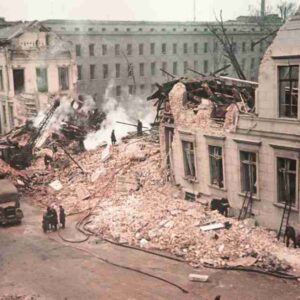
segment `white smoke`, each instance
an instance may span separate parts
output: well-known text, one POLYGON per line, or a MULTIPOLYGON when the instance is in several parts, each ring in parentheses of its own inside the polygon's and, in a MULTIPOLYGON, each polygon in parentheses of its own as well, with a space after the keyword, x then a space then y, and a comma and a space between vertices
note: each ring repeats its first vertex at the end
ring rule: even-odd
POLYGON ((136 127, 120 124, 116 121, 137 125, 137 120, 141 120, 144 126, 150 128, 150 124, 154 119, 155 113, 151 104, 141 97, 133 95, 129 95, 128 91, 124 89, 122 91, 122 95, 123 95, 119 101, 112 96, 114 85, 114 81, 111 81, 106 89, 102 109, 106 114, 106 118, 101 125, 101 127, 99 131, 89 133, 84 141, 85 150, 95 150, 98 146, 104 142, 111 144, 111 133, 114 128, 117 141, 118 142, 130 132, 137 131, 136 127))

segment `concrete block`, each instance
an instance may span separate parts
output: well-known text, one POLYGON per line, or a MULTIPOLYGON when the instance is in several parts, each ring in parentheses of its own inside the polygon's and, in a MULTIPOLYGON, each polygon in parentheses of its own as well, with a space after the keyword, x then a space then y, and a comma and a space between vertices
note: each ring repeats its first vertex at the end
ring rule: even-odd
POLYGON ((208 275, 194 274, 190 273, 192 274, 189 274, 189 279, 190 281, 201 282, 207 282, 209 277, 208 275))

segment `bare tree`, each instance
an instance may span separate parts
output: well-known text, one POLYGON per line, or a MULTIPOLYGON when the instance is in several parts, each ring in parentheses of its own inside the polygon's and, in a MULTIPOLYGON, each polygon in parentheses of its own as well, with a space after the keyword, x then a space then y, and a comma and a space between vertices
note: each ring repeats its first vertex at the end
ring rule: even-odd
POLYGON ((288 18, 295 13, 297 8, 295 3, 293 2, 288 1, 284 1, 282 0, 277 6, 278 9, 280 14, 280 17, 282 20, 284 24, 288 18))
POLYGON ((236 44, 233 39, 233 38, 228 36, 223 20, 222 15, 222 11, 220 11, 220 15, 219 20, 216 16, 216 25, 208 24, 207 23, 207 27, 209 30, 215 37, 220 43, 222 47, 224 52, 224 56, 229 59, 237 75, 240 79, 246 80, 246 76, 244 74, 235 54, 237 49, 236 48, 236 44))

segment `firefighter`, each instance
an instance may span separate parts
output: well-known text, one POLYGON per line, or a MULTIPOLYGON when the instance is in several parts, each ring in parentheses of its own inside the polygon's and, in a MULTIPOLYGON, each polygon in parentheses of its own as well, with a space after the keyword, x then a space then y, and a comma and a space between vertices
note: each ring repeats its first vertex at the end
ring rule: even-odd
POLYGON ((143 125, 141 121, 139 120, 138 119, 137 128, 137 135, 140 136, 143 134, 142 129, 143 129, 143 125))
POLYGON ((116 141, 115 131, 113 130, 112 129, 111 136, 111 141, 112 145, 115 145, 116 141))
POLYGON ((61 225, 61 229, 62 227, 64 230, 65 226, 65 217, 66 217, 64 209, 60 204, 59 209, 59 220, 61 225))
POLYGON ((51 229, 55 231, 57 230, 58 220, 58 216, 56 211, 54 207, 50 209, 51 213, 51 229))

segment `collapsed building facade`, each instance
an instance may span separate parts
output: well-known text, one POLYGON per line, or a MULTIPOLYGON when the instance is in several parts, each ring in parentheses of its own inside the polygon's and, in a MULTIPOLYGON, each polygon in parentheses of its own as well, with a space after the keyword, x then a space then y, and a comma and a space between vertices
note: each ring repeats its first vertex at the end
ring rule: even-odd
POLYGON ((26 119, 35 116, 39 110, 45 110, 52 101, 51 99, 60 96, 73 97, 76 91, 77 71, 75 56, 74 51, 69 42, 65 42, 56 34, 50 31, 38 22, 26 22, 0 29, 0 133, 5 133, 14 127, 24 123, 26 119))
POLYGON ((227 198, 232 208, 232 213, 241 217, 243 210, 250 216, 255 217, 259 224, 279 231, 288 224, 300 229, 299 200, 299 161, 300 145, 298 92, 299 86, 299 53, 300 9, 280 30, 275 39, 264 55, 260 66, 258 83, 219 76, 196 78, 192 80, 180 79, 159 86, 159 90, 147 99, 158 99, 156 103, 158 111, 157 120, 160 124, 161 149, 165 164, 169 171, 169 179, 179 186, 184 191, 186 200, 197 201, 209 201, 215 198, 227 198))

